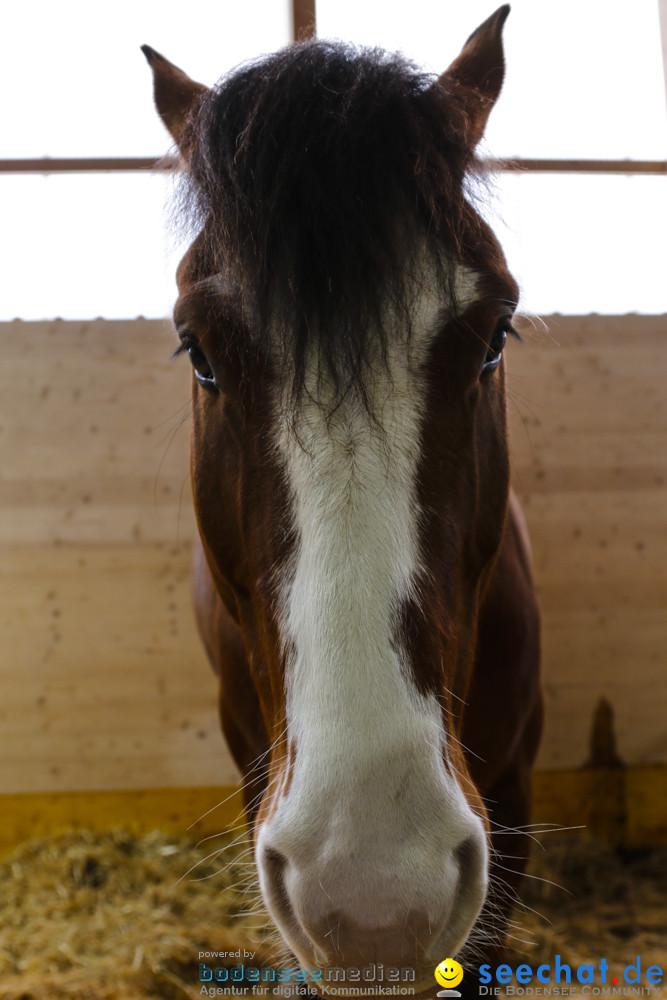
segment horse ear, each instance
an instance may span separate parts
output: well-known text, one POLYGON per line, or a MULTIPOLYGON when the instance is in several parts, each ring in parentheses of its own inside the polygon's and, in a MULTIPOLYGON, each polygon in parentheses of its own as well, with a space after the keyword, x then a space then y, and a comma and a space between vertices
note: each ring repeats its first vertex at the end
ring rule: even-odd
POLYGON ((441 76, 437 82, 447 89, 465 88, 467 108, 470 122, 470 144, 473 149, 482 137, 490 113, 500 92, 504 77, 505 65, 502 41, 502 29, 510 10, 510 4, 505 4, 480 25, 467 40, 459 56, 441 76))
POLYGON ((198 108, 204 95, 208 92, 208 88, 194 81, 190 77, 164 57, 146 44, 141 48, 153 72, 155 105, 164 123, 182 154, 186 155, 185 140, 186 126, 198 108))

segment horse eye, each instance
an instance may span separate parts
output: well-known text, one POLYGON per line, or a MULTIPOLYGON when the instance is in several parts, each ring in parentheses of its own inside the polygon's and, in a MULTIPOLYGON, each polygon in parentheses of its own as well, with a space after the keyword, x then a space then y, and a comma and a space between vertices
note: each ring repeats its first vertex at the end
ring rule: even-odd
POLYGON ((481 374, 486 375, 496 370, 500 363, 507 337, 507 333, 512 331, 511 323, 506 317, 498 325, 491 339, 481 374))
POLYGON ((217 384, 215 376, 211 366, 197 339, 193 336, 188 334, 182 337, 181 343, 174 356, 187 352, 196 378, 200 385, 206 389, 216 391, 217 389, 217 384))

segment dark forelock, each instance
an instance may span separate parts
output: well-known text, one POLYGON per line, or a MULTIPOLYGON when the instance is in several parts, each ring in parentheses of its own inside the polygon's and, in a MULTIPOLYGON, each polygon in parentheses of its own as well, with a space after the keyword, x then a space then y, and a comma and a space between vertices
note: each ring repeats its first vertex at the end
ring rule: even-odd
POLYGON ((475 216, 463 197, 464 176, 475 164, 465 142, 466 116, 463 101, 397 55, 324 41, 293 46, 232 73, 209 92, 191 129, 188 180, 189 202, 203 235, 202 277, 220 272, 232 278, 244 313, 253 317, 247 336, 266 343, 280 333, 297 395, 302 390, 306 353, 316 346, 321 370, 332 375, 341 394, 355 386, 363 395, 363 373, 369 358, 386 349, 388 304, 408 318, 418 248, 429 247, 446 282, 445 260, 468 260, 475 240, 475 216))

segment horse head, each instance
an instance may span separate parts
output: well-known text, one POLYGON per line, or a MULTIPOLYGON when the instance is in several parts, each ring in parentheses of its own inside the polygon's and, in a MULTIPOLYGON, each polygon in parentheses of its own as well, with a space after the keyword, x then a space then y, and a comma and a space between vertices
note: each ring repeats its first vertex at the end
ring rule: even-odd
POLYGON ((178 270, 179 298, 173 313, 181 347, 192 363, 192 484, 201 541, 195 572, 195 598, 202 635, 220 678, 222 726, 242 772, 262 895, 280 932, 303 966, 359 966, 364 960, 429 968, 464 945, 487 897, 489 825, 473 755, 462 744, 480 629, 506 530, 509 484, 503 352, 519 294, 496 237, 472 205, 468 183, 480 168, 474 153, 503 81, 502 27, 510 8, 505 5, 480 26, 442 77, 432 80, 398 57, 324 42, 302 43, 237 71, 210 91, 145 46, 154 75, 156 105, 182 156, 186 188, 184 203, 197 232, 178 270))

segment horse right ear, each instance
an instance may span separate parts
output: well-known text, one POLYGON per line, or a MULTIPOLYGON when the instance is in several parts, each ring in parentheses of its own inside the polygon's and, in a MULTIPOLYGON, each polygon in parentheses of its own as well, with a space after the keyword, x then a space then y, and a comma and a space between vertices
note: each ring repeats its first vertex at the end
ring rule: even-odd
POLYGON ((141 48, 153 72, 155 105, 162 120, 182 154, 186 156, 186 127, 198 109, 204 96, 208 91, 207 87, 195 81, 160 54, 147 45, 143 45, 141 48))
POLYGON ((501 90, 505 69, 502 39, 502 29, 510 10, 510 4, 505 4, 480 25, 468 39, 459 56, 441 76, 438 82, 445 88, 460 89, 465 96, 466 109, 468 113, 468 140, 471 148, 475 147, 483 135, 487 120, 501 90))

